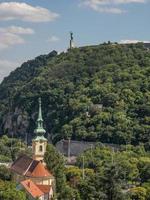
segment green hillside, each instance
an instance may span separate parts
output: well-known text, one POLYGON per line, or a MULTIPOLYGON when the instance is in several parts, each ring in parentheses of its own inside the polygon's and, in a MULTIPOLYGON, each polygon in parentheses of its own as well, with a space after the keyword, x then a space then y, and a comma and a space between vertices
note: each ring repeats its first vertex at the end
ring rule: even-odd
POLYGON ((36 117, 38 104, 36 99, 40 96, 42 97, 43 107, 43 116, 47 130, 54 142, 62 138, 72 137, 72 139, 104 142, 121 144, 130 143, 134 144, 143 143, 148 149, 150 145, 150 51, 141 44, 130 45, 108 44, 101 44, 103 45, 76 48, 65 53, 58 54, 54 51, 47 55, 38 57, 34 60, 25 63, 13 72, 4 80, 0 86, 0 114, 1 132, 9 134, 13 130, 15 135, 24 137, 22 130, 23 126, 20 122, 18 125, 18 120, 16 112, 16 107, 20 115, 26 114, 26 120, 28 123, 26 130, 31 138, 35 126, 34 120, 36 117), (11 127, 7 126, 9 116, 11 116, 11 127))

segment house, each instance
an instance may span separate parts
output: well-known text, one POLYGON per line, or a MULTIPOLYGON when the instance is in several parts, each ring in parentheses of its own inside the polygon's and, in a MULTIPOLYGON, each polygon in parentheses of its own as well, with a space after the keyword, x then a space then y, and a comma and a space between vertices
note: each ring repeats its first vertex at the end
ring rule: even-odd
POLYGON ((53 181, 54 183, 54 178, 52 174, 47 170, 44 164, 40 161, 34 160, 31 158, 25 155, 22 155, 13 163, 11 167, 11 171, 13 172, 13 179, 18 183, 19 183, 24 180, 29 179, 33 181, 34 183, 42 185, 52 185, 53 181))
POLYGON ((49 197, 53 196, 53 192, 52 187, 50 187, 46 185, 38 185, 34 183, 34 182, 29 179, 28 179, 26 180, 25 180, 21 182, 20 181, 19 189, 22 189, 26 191, 29 199, 31 200, 35 200, 33 199, 38 198, 40 200, 45 200, 50 199, 49 197))
POLYGON ((43 127, 43 122, 41 104, 41 100, 39 97, 39 112, 37 122, 37 127, 35 130, 36 137, 32 140, 32 158, 28 157, 27 155, 23 155, 18 158, 11 166, 10 169, 12 171, 13 175, 13 179, 19 184, 18 188, 23 189, 24 189, 31 200, 38 198, 41 200, 50 200, 53 196, 55 179, 51 172, 46 168, 46 164, 44 162, 44 155, 46 151, 46 147, 48 142, 44 135, 46 131, 43 127))

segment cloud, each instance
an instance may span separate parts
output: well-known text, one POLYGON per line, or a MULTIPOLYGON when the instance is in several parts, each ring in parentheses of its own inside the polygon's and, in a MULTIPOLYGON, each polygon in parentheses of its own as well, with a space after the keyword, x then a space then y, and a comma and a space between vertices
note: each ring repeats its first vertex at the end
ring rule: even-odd
POLYGON ((150 43, 150 41, 145 41, 139 40, 135 40, 125 39, 127 40, 122 40, 118 43, 123 44, 133 44, 141 42, 144 43, 150 43))
POLYGON ((57 42, 61 39, 56 36, 50 36, 52 37, 48 38, 48 42, 57 42))
POLYGON ((125 12, 127 11, 118 8, 112 7, 106 7, 102 6, 102 7, 97 5, 94 5, 90 6, 93 10, 101 13, 105 13, 120 14, 125 12))
POLYGON ((3 78, 9 75, 9 73, 17 67, 20 66, 21 63, 12 61, 4 60, 0 60, 0 83, 3 79, 3 78))
POLYGON ((123 4, 140 3, 144 3, 147 1, 145 0, 81 0, 80 6, 85 6, 90 8, 94 10, 95 11, 103 13, 107 13, 118 14, 124 13, 127 11, 125 10, 120 8, 119 6, 123 4))
POLYGON ((9 26, 11 27, 1 28, 0 29, 0 50, 2 50, 10 47, 14 45, 21 44, 25 43, 25 41, 23 37, 21 36, 24 35, 29 35, 34 34, 34 30, 29 28, 25 28, 16 26, 9 26))
POLYGON ((17 26, 9 26, 11 27, 4 28, 0 28, 0 32, 3 33, 1 32, 5 33, 8 32, 14 34, 28 34, 26 35, 30 34, 28 35, 33 34, 34 34, 34 30, 30 28, 25 28, 17 26))
POLYGON ((24 39, 18 35, 13 34, 9 33, 4 33, 6 34, 0 34, 0 50, 4 49, 17 44, 21 44, 25 43, 24 39))
POLYGON ((0 20, 8 21, 9 20, 19 20, 31 22, 45 22, 52 21, 59 17, 59 14, 58 14, 47 9, 42 7, 37 6, 35 7, 30 5, 26 3, 12 2, 3 2, 1 3, 0 4, 0 20))

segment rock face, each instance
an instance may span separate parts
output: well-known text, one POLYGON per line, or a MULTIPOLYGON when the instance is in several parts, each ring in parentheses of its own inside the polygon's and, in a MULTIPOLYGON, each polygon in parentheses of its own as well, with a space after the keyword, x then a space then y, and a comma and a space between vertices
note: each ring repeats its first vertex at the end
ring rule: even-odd
POLYGON ((29 124, 29 120, 30 120, 29 116, 27 112, 22 110, 17 107, 15 108, 15 113, 8 113, 8 114, 4 116, 2 125, 3 127, 4 134, 5 133, 9 134, 7 135, 12 135, 12 133, 17 136, 19 134, 20 137, 24 137, 26 135, 29 124))

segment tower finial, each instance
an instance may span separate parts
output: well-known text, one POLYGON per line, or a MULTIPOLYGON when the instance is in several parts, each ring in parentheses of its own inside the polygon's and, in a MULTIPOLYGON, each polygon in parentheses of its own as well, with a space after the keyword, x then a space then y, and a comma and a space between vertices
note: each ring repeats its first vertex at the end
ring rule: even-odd
POLYGON ((43 121, 42 114, 41 102, 41 98, 40 96, 38 100, 39 102, 39 107, 38 120, 39 120, 43 121))
POLYGON ((38 102, 39 100, 39 110, 37 122, 37 129, 36 127, 35 132, 37 135, 41 135, 45 134, 46 131, 45 130, 43 127, 43 123, 42 112, 41 100, 40 96, 38 102))

